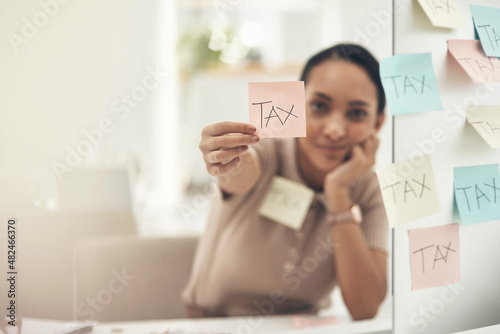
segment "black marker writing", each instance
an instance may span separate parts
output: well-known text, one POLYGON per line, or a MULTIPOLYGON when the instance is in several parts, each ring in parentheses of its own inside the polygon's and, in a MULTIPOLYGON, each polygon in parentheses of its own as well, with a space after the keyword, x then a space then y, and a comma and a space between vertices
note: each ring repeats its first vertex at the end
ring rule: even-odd
POLYGON ((433 266, 432 268, 434 271, 436 264, 437 261, 444 261, 444 263, 448 263, 448 259, 449 253, 450 251, 456 253, 456 251, 455 250, 451 248, 451 241, 450 241, 447 246, 442 244, 440 245, 435 245, 433 244, 419 249, 411 253, 414 254, 420 252, 422 264, 422 273, 425 273, 425 257, 424 250, 434 247, 436 247, 434 254, 433 262, 433 266))
POLYGON ((500 35, 496 33, 495 28, 490 25, 479 25, 481 26, 477 26, 478 30, 481 28, 484 28, 484 32, 485 31, 489 41, 492 48, 495 49, 499 46, 500 36, 500 35), (492 35, 491 37, 489 31, 489 30, 491 29, 492 35))
POLYGON ((484 192, 483 193, 476 183, 475 188, 476 195, 477 205, 480 210, 480 198, 485 197, 488 202, 491 203, 491 202, 484 192), (481 193, 481 195, 478 194, 481 193))
POLYGON ((434 259, 433 269, 435 269, 436 262, 441 260, 447 263, 448 255, 449 251, 455 252, 456 251, 450 248, 451 244, 451 240, 448 245, 449 246, 441 245, 446 249, 446 253, 447 254, 443 255, 439 247, 439 245, 436 246, 436 251, 434 259), (441 256, 439 259, 437 256, 438 252, 441 256))
POLYGON ((399 98, 399 93, 398 86, 401 85, 403 86, 403 92, 405 96, 409 94, 424 94, 425 88, 433 90, 431 86, 425 83, 425 75, 422 75, 421 79, 413 76, 409 76, 405 75, 402 83, 395 78, 401 78, 401 74, 397 76, 392 76, 382 77, 382 79, 391 79, 395 92, 397 98, 399 98), (413 92, 407 92, 410 87, 413 92))
MULTIPOLYGON (((407 194, 412 193, 414 198, 422 198, 424 194, 425 189, 432 191, 430 187, 425 184, 426 174, 422 174, 422 181, 419 181, 413 178, 410 180, 404 180, 403 199, 403 203, 407 203, 407 194), (418 195, 414 188, 414 187, 417 188, 418 195)), ((397 193, 396 186, 402 182, 396 182, 383 188, 383 190, 391 188, 393 196, 394 205, 397 205, 396 194, 397 193)))
POLYGON ((480 126, 486 133, 491 134, 496 134, 497 131, 500 132, 500 124, 494 123, 495 122, 483 121, 479 121, 475 122, 469 122, 472 124, 476 124, 480 126))
POLYGON ((394 189, 394 185, 395 186, 401 183, 402 182, 397 182, 395 183, 390 185, 383 188, 384 190, 388 188, 391 188, 392 190, 394 204, 396 204, 396 194, 394 189))
POLYGON ((431 0, 431 3, 433 7, 436 11, 440 10, 448 14, 453 10, 455 10, 455 8, 450 5, 449 0, 431 0))
MULTIPOLYGON (((279 116, 276 112, 274 108, 274 106, 272 106, 271 110, 268 117, 266 117, 267 121, 266 123, 266 127, 268 126, 269 120, 270 118, 277 117, 282 125, 283 125, 283 122, 282 122, 280 117, 279 116), (271 116, 274 111, 275 116, 271 116)), ((262 113, 261 116, 262 118, 262 113)))
POLYGON ((468 211, 470 211, 470 205, 468 199, 467 193, 466 190, 472 188, 470 187, 465 187, 461 188, 456 188, 456 190, 463 190, 466 200, 468 208, 468 211))
POLYGON ((432 245, 419 249, 418 250, 413 252, 413 254, 417 253, 418 252, 422 252, 421 254, 422 260, 422 272, 425 273, 425 265, 424 254, 424 250, 434 246, 435 245, 432 245))
POLYGON ((491 188, 491 191, 486 191, 485 187, 481 188, 479 184, 475 183, 474 186, 474 191, 472 195, 468 190, 472 188, 472 185, 467 187, 456 187, 455 190, 463 192, 458 192, 457 196, 464 195, 467 205, 468 211, 471 211, 471 205, 469 201, 469 197, 471 196, 476 199, 476 207, 473 209, 481 209, 482 203, 484 209, 484 204, 492 204, 490 203, 497 204, 497 192, 500 188, 496 188, 496 181, 494 176, 491 184, 484 183, 484 186, 491 188), (492 202, 490 198, 493 198, 493 202, 492 202))
POLYGON ((287 115, 284 121, 283 122, 281 118, 275 109, 274 105, 271 105, 271 108, 267 117, 264 117, 264 107, 263 105, 268 103, 272 103, 272 101, 266 101, 264 102, 260 102, 252 103, 252 105, 260 105, 261 121, 261 126, 259 127, 263 128, 263 119, 267 120, 265 127, 268 127, 269 121, 272 118, 276 118, 280 121, 281 125, 285 125, 290 116, 292 116, 296 118, 298 118, 298 116, 292 113, 294 107, 293 103, 290 109, 290 111, 288 111, 277 106, 276 107, 278 110, 286 114, 287 115))
POLYGON ((496 187, 495 178, 493 178, 493 180, 492 185, 488 184, 485 183, 485 185, 493 189, 494 195, 494 203, 496 203, 497 199, 497 190, 500 190, 500 188, 498 188, 496 187))
POLYGON ((415 192, 408 181, 405 180, 404 186, 405 184, 404 191, 404 201, 406 204, 406 194, 411 191, 415 197, 417 196, 415 192))
POLYGON ((278 107, 277 108, 282 111, 288 114, 284 122, 285 124, 286 122, 289 117, 289 116, 293 116, 297 118, 299 117, 293 114, 292 113, 294 105, 292 104, 290 111, 291 112, 289 112, 278 107))
POLYGON ((260 103, 261 117, 261 129, 262 127, 262 118, 263 108, 263 104, 270 103, 273 101, 268 101, 266 102, 252 103, 252 105, 259 105, 260 103))
POLYGON ((493 61, 493 57, 477 58, 472 58, 468 57, 466 58, 458 58, 457 60, 460 62, 464 62, 476 72, 476 73, 493 72, 500 68, 500 66, 494 64, 493 61))

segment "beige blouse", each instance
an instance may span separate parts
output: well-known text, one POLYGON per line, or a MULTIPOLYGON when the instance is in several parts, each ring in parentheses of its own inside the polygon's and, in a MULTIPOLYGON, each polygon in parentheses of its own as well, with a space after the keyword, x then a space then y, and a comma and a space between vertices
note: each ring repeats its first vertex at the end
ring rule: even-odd
MULTIPOLYGON (((223 199, 220 189, 214 198, 205 231, 199 242, 190 279, 181 296, 189 317, 236 316, 300 313, 316 313, 319 309, 330 306, 329 296, 336 283, 336 276, 331 238, 331 229, 324 221, 326 210, 326 196, 321 192, 316 192, 300 232, 261 216, 258 212, 274 176, 279 175, 305 185, 298 169, 298 150, 297 139, 262 139, 260 143, 253 146, 259 157, 262 169, 262 174, 256 185, 248 193, 223 199)), ((360 205, 363 215, 361 227, 369 247, 387 252, 388 224, 376 175, 371 170, 351 185, 352 200, 360 205)))

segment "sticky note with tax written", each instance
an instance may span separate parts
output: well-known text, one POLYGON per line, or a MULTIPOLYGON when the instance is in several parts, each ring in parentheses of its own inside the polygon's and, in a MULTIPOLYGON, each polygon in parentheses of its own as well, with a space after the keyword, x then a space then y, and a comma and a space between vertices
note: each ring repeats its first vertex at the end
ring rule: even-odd
POLYGON ((464 224, 468 224, 484 222, 500 219, 500 176, 498 163, 494 164, 457 167, 454 168, 454 196, 461 219, 464 224))
POLYGON ((500 82, 500 60, 495 57, 488 57, 484 52, 478 40, 448 40, 448 50, 474 82, 478 83, 487 82, 500 82))
POLYGON ((500 57, 500 8, 482 6, 474 5, 470 5, 471 13, 473 18, 476 36, 479 36, 480 41, 486 55, 490 57, 500 57))
POLYGON ((491 148, 500 149, 500 105, 469 105, 467 108, 467 120, 485 140, 491 148))
POLYGON ((248 82, 249 108, 249 122, 257 128, 256 134, 262 138, 287 137, 306 137, 306 121, 304 81, 292 81, 290 82, 248 82))
POLYGON ((314 197, 314 191, 307 187, 295 181, 279 176, 275 176, 259 210, 259 214, 295 230, 300 230, 302 226, 311 203, 314 197))
POLYGON ((408 230, 409 241, 412 290, 442 286, 454 283, 459 282, 461 278, 460 261, 460 251, 459 224, 448 225, 417 229, 408 230))
POLYGON ((450 28, 467 28, 467 25, 464 20, 460 12, 455 0, 447 0, 444 2, 440 2, 433 0, 418 0, 421 6, 431 22, 433 26, 439 27, 450 28))
POLYGON ((423 155, 418 157, 393 164, 389 166, 378 168, 376 171, 388 219, 389 225, 393 228, 403 224, 435 213, 440 211, 439 198, 429 155, 423 155))
POLYGON ((402 54, 382 59, 380 66, 380 75, 389 106, 392 114, 394 115, 418 112, 433 111, 442 110, 442 105, 439 93, 438 86, 432 63, 432 58, 430 53, 420 53, 418 54, 402 54))

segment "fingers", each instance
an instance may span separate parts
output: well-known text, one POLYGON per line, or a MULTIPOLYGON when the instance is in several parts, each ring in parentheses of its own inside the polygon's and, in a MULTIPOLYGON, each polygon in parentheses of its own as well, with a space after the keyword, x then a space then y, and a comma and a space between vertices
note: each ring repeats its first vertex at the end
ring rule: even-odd
POLYGON ((370 155, 375 153, 377 151, 379 143, 379 138, 375 135, 372 134, 359 143, 359 145, 365 152, 365 153, 370 155))
POLYGON ((204 155, 205 163, 210 164, 226 163, 243 154, 248 151, 248 146, 244 145, 245 146, 241 146, 231 149, 224 149, 212 151, 204 155))
POLYGON ((377 136, 373 136, 367 140, 361 147, 363 150, 367 159, 367 162, 370 167, 374 165, 375 164, 375 160, 376 154, 379 144, 379 139, 377 136))
POLYGON ((372 133, 369 134, 369 135, 364 138, 364 139, 359 142, 360 145, 362 145, 369 142, 374 140, 378 140, 378 138, 376 134, 372 133))
POLYGON ((202 130, 202 135, 211 136, 220 136, 225 134, 232 133, 253 134, 257 129, 251 124, 235 122, 231 122, 227 121, 228 122, 221 122, 209 125, 202 130))
POLYGON ((379 144, 379 140, 377 136, 373 134, 371 134, 356 145, 353 146, 351 155, 354 160, 355 158, 357 165, 366 167, 372 167, 375 163, 375 157, 377 149, 379 144))
POLYGON ((210 175, 215 176, 222 176, 230 173, 236 169, 237 168, 238 168, 241 162, 241 159, 238 155, 237 157, 233 159, 229 162, 225 164, 221 163, 217 164, 207 164, 207 170, 210 175))
POLYGON ((246 153, 251 145, 258 143, 261 139, 255 133, 256 129, 253 125, 245 123, 231 122, 220 122, 205 127, 202 131, 202 138, 199 144, 199 148, 202 152, 208 173, 213 176, 221 176, 229 173, 235 170, 241 164, 241 155, 246 153))
POLYGON ((235 148, 241 146, 256 144, 260 141, 259 137, 255 133, 256 129, 253 125, 245 123, 229 122, 221 122, 219 123, 211 124, 203 129, 202 134, 202 139, 199 146, 200 150, 205 153, 214 150, 235 148))
POLYGON ((202 142, 200 142, 200 149, 203 151, 210 151, 222 149, 229 149, 236 148, 242 146, 252 145, 258 143, 260 139, 257 135, 241 134, 232 134, 230 135, 225 135, 213 137, 202 139, 202 142))

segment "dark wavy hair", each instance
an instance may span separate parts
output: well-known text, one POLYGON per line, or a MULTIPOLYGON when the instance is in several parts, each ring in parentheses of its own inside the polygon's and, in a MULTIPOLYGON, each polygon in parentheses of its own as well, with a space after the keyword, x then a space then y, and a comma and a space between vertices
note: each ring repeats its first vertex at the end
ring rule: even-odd
POLYGON ((353 44, 338 44, 314 55, 308 60, 303 70, 300 80, 307 84, 309 73, 314 67, 328 60, 342 60, 356 64, 362 67, 367 73, 376 87, 378 102, 377 111, 379 115, 384 112, 386 100, 382 84, 379 73, 379 63, 369 51, 359 45, 353 44))

